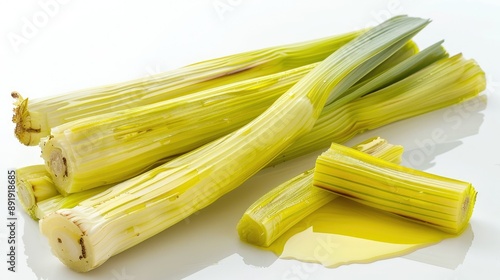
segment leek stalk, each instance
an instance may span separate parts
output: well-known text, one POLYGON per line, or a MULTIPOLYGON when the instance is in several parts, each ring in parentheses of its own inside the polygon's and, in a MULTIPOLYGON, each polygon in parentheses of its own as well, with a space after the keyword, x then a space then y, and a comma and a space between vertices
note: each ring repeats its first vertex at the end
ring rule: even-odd
POLYGON ((16 124, 15 134, 19 141, 26 145, 38 145, 40 139, 49 135, 51 128, 70 121, 109 112, 150 104, 226 84, 279 72, 321 61, 344 44, 362 34, 366 30, 359 30, 351 32, 319 39, 255 50, 208 60, 151 76, 125 82, 86 89, 44 98, 33 99, 23 98, 19 92, 12 92, 15 107, 12 121, 16 124))
POLYGON ((402 166, 368 155, 347 147, 333 143, 329 149, 318 157, 313 177, 313 185, 328 190, 363 204, 395 214, 402 217, 428 225, 452 234, 460 234, 466 227, 472 214, 477 192, 470 183, 440 176, 402 166))
POLYGON ((440 60, 410 76, 378 91, 374 92, 343 106, 338 106, 334 104, 325 107, 321 118, 317 121, 313 130, 299 139, 283 153, 272 161, 271 164, 278 164, 308 152, 317 151, 329 146, 330 142, 343 143, 360 133, 380 127, 387 124, 459 103, 476 96, 486 88, 486 80, 485 73, 473 59, 465 59, 460 53, 452 57, 440 60))

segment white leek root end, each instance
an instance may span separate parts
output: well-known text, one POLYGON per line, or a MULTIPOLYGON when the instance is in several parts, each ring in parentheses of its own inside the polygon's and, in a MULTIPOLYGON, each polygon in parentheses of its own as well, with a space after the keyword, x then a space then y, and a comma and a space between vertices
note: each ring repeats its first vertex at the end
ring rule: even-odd
POLYGON ((67 266, 76 271, 81 272, 87 272, 97 266, 95 263, 92 247, 89 245, 88 238, 81 228, 65 216, 62 212, 58 211, 40 220, 40 230, 47 238, 53 253, 67 266))

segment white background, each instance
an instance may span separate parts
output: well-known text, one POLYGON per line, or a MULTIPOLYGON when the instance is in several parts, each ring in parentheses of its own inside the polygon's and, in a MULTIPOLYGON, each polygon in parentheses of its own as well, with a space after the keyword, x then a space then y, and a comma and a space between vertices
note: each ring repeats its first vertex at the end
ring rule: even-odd
POLYGON ((242 186, 202 211, 151 239, 111 259, 98 269, 85 274, 78 274, 65 267, 50 253, 46 240, 40 235, 36 223, 18 211, 18 264, 16 273, 7 272, 6 176, 2 174, 0 193, 0 279, 181 279, 410 279, 500 279, 500 186, 499 112, 500 76, 500 7, 497 1, 412 1, 392 0, 370 1, 282 1, 218 0, 162 1, 9 1, 2 0, 0 6, 0 75, 1 173, 6 174, 6 168, 41 163, 38 147, 25 147, 18 143, 12 133, 10 92, 15 90, 30 98, 44 96, 146 76, 206 59, 258 48, 327 36, 375 24, 393 15, 400 14, 429 18, 434 21, 415 38, 421 49, 443 38, 450 54, 461 52, 467 57, 476 59, 488 76, 488 88, 483 94, 487 99, 448 108, 369 132, 349 142, 353 143, 372 135, 379 135, 406 148, 405 164, 431 172, 472 182, 479 192, 477 204, 469 227, 463 235, 405 256, 366 264, 347 265, 334 269, 327 269, 317 265, 279 259, 270 253, 258 250, 240 242, 234 227, 245 209, 268 189, 312 165, 315 154, 261 172, 242 186), (444 133, 445 139, 432 137, 437 133, 444 133), (35 25, 27 33, 26 25, 35 25), (56 3, 48 8, 43 3, 56 3))

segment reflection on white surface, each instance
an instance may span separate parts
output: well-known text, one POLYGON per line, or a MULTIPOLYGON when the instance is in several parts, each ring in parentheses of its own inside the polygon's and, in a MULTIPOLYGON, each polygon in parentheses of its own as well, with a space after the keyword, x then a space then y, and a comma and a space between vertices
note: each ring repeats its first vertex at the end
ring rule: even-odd
POLYGON ((481 112, 486 109, 487 103, 487 96, 483 94, 459 104, 455 105, 433 112, 424 115, 415 120, 409 119, 406 125, 418 129, 411 129, 406 135, 407 139, 413 139, 409 145, 405 145, 405 152, 403 156, 403 164, 417 169, 424 170, 428 169, 435 165, 434 161, 436 157, 449 151, 461 145, 462 143, 461 139, 478 134, 481 126, 484 120, 484 114, 481 112))
MULTIPOLYGON (((470 228, 461 236, 417 251, 404 257, 357 265, 348 265, 329 270, 320 265, 282 259, 239 241, 235 227, 244 210, 266 191, 295 174, 311 167, 314 155, 263 171, 236 190, 195 215, 145 242, 113 257, 100 268, 85 274, 73 273, 50 253, 46 240, 40 235, 37 224, 21 212, 22 222, 18 239, 25 251, 19 250, 19 274, 6 274, 5 265, 0 271, 0 279, 65 279, 104 279, 108 280, 155 279, 365 279, 500 279, 500 202, 500 156, 498 147, 500 124, 500 65, 497 58, 500 45, 499 2, 491 0, 471 1, 408 1, 404 0, 348 1, 315 0, 307 1, 236 1, 214 0, 178 1, 66 1, 33 36, 15 52, 7 38, 10 31, 20 34, 26 21, 32 22, 34 13, 44 12, 38 3, 51 0, 35 1, 11 1, 0 8, 0 29, 4 39, 0 41, 0 94, 2 142, 2 170, 40 162, 37 147, 27 148, 20 145, 12 135, 10 91, 17 90, 32 98, 148 75, 148 69, 166 70, 205 59, 260 47, 321 37, 363 26, 391 14, 392 7, 408 15, 432 18, 433 22, 415 40, 422 48, 444 38, 444 46, 452 53, 463 52, 465 57, 476 59, 488 76, 487 105, 448 108, 373 131, 355 139, 353 143, 366 137, 378 135, 406 148, 405 164, 431 172, 471 181, 479 192, 470 228), (221 8, 221 3, 231 7, 228 11, 215 10, 214 4, 221 8), (23 278, 27 273, 34 277, 23 278)), ((5 240, 0 238, 0 255, 5 253, 5 240)), ((4 205, 5 192, 0 192, 0 205, 4 205)), ((3 238, 6 227, 1 227, 0 234, 3 238)))
POLYGON ((470 224, 467 229, 460 235, 454 238, 448 238, 433 246, 423 248, 404 256, 404 258, 453 270, 458 268, 459 265, 463 264, 464 260, 473 241, 474 237, 473 231, 470 224))

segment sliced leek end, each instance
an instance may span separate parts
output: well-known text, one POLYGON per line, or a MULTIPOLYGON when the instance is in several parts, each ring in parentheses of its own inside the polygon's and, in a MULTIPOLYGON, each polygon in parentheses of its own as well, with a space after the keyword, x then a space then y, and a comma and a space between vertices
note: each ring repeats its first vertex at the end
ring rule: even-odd
POLYGON ((39 222, 40 229, 42 233, 48 240, 53 253, 55 255, 67 266, 73 270, 79 272, 87 272, 98 266, 95 262, 93 250, 92 246, 83 230, 61 211, 57 211, 47 216, 39 222))
POLYGON ((463 232, 467 227, 472 216, 473 211, 475 204, 477 195, 477 191, 475 189, 472 185, 473 184, 469 184, 469 188, 465 191, 464 196, 464 197, 461 203, 462 207, 460 208, 459 219, 458 218, 459 223, 458 223, 456 231, 453 233, 458 234, 459 234, 463 232))
POLYGON ((261 223, 255 220, 249 215, 245 213, 240 220, 237 226, 237 231, 239 236, 242 241, 259 246, 266 247, 270 245, 267 235, 267 229, 265 229, 261 223))
POLYGON ((36 199, 32 190, 33 188, 31 184, 27 181, 23 180, 20 180, 18 176, 17 179, 17 189, 18 199, 21 205, 26 212, 31 216, 32 209, 36 206, 36 199))
MULTIPOLYGON (((440 230, 447 233, 454 235, 460 235, 466 229, 469 224, 474 208, 477 195, 477 191, 475 189, 471 184, 467 183, 468 187, 461 193, 457 203, 456 217, 453 222, 448 223, 444 224, 440 224, 418 220, 415 221, 422 223, 440 230)), ((402 216, 405 218, 414 219, 410 217, 402 216)))
POLYGON ((31 165, 16 169, 17 174, 16 179, 16 188, 18 196, 18 199, 22 207, 29 216, 35 220, 38 220, 36 213, 38 210, 38 203, 42 201, 53 197, 59 194, 45 169, 45 165, 31 165))
POLYGON ((58 192, 63 195, 66 196, 74 192, 81 191, 83 190, 74 190, 71 188, 72 174, 70 163, 64 151, 59 147, 57 147, 51 137, 46 137, 40 140, 40 145, 42 152, 41 157, 44 159, 47 170, 58 192))
MULTIPOLYGON (((448 233, 452 235, 459 235, 464 232, 468 225, 472 216, 473 211, 476 199, 477 193, 473 186, 469 184, 470 187, 462 193, 460 198, 457 203, 456 219, 445 224, 442 224, 425 221, 412 218, 405 215, 400 215, 404 218, 416 221, 417 223, 421 223, 440 230, 444 232, 448 233)), ((362 201, 357 201, 363 204, 367 204, 362 201)))

